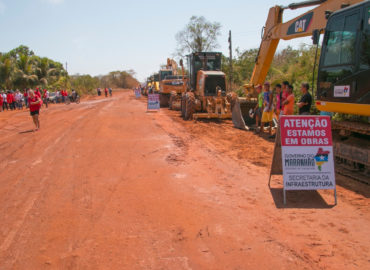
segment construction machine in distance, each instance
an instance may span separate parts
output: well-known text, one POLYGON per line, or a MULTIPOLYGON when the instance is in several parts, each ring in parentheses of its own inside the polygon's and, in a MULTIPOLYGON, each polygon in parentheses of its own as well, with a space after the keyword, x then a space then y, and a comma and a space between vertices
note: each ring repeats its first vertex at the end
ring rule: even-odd
POLYGON ((169 109, 178 111, 181 110, 181 100, 182 94, 186 92, 187 86, 187 76, 185 75, 185 71, 183 63, 183 61, 181 58, 180 63, 180 64, 182 72, 182 76, 177 76, 176 75, 177 79, 167 83, 171 83, 170 90, 171 88, 170 94, 169 105, 169 109))
POLYGON ((207 118, 209 119, 214 118, 222 119, 231 118, 231 112, 230 103, 226 95, 226 75, 221 70, 221 62, 222 54, 218 52, 196 52, 187 56, 188 68, 188 75, 186 92, 182 94, 181 101, 181 111, 182 117, 186 120, 190 119, 207 118))
POLYGON ((280 39, 287 40, 308 36, 312 36, 314 44, 319 44, 320 34, 324 33, 317 78, 316 107, 321 111, 346 114, 352 116, 352 121, 332 121, 335 157, 337 162, 337 171, 370 184, 370 127, 369 123, 370 109, 370 1, 348 0, 314 0, 291 4, 287 7, 277 6, 270 8, 255 66, 249 84, 245 85, 246 91, 246 98, 240 100, 241 108, 244 118, 249 118, 244 107, 254 107, 256 100, 255 85, 264 83, 280 39), (285 9, 295 9, 314 5, 318 6, 287 22, 283 23, 283 13, 285 9))
POLYGON ((179 78, 177 75, 177 64, 175 60, 168 58, 167 59, 167 63, 165 68, 159 70, 159 84, 160 106, 163 107, 168 107, 171 91, 176 90, 176 86, 173 90, 173 86, 183 85, 181 84, 183 83, 180 76, 179 78))
POLYGON ((151 83, 152 85, 151 81, 151 77, 148 77, 142 91, 142 95, 147 96, 149 92, 150 87, 151 89, 151 83))
POLYGON ((147 78, 146 84, 143 91, 143 95, 145 95, 147 96, 148 94, 159 93, 159 75, 160 74, 156 73, 147 78))
POLYGON ((180 102, 175 102, 178 100, 172 96, 176 95, 180 95, 184 92, 185 86, 184 73, 184 69, 182 69, 182 75, 178 75, 178 67, 176 61, 172 59, 168 58, 167 61, 166 69, 161 69, 159 73, 160 77, 159 85, 160 89, 159 93, 160 95, 160 107, 168 107, 172 109, 180 110, 180 102))
POLYGON ((158 73, 156 73, 152 75, 151 80, 151 84, 153 93, 159 93, 160 87, 159 88, 160 74, 158 73))

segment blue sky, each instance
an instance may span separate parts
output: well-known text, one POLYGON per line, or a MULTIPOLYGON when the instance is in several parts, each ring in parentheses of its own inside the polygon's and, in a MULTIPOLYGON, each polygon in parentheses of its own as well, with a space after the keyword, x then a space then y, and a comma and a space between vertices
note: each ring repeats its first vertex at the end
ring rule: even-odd
MULTIPOLYGON (((243 50, 258 47, 260 43, 260 34, 267 17, 268 9, 275 5, 286 5, 295 1, 291 0, 264 0, 256 1, 234 0, 225 1, 217 0, 194 0, 180 1, 158 0, 151 1, 147 0, 126 1, 122 0, 0 0, 0 51, 5 52, 22 44, 30 47, 37 55, 46 56, 63 63, 68 62, 68 70, 70 74, 89 74, 94 75, 105 74, 114 70, 125 70, 132 69, 136 71, 138 79, 143 80, 148 76, 159 69, 160 65, 165 63, 167 58, 175 53, 176 45, 175 34, 184 28, 192 15, 205 16, 207 20, 220 22, 222 26, 222 35, 219 39, 220 46, 217 50, 227 54, 228 48, 227 39, 228 31, 232 29, 233 37, 233 48, 238 47, 243 50)), ((283 41, 279 44, 280 49, 290 45, 296 47, 303 43, 310 44, 310 38, 306 38, 287 42, 283 41)), ((307 9, 296 11, 286 11, 284 18, 289 19, 296 16, 307 9)))

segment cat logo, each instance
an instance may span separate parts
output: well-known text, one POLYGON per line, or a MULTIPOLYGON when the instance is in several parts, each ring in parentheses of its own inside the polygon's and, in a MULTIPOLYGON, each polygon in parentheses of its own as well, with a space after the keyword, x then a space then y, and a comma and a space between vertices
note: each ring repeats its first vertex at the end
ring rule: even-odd
POLYGON ((289 27, 287 33, 287 35, 291 35, 295 34, 302 33, 306 32, 308 30, 312 20, 313 14, 313 12, 310 12, 292 23, 289 27))
POLYGON ((306 22, 305 18, 304 20, 300 20, 296 22, 295 23, 295 32, 297 33, 304 32, 305 27, 306 23, 306 22))

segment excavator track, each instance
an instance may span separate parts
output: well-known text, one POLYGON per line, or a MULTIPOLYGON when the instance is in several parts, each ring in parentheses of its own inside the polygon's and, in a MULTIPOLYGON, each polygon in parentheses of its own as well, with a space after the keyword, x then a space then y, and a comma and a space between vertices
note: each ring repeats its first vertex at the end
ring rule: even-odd
POLYGON ((336 162, 336 169, 335 167, 336 173, 351 179, 365 184, 370 185, 369 176, 364 175, 355 170, 352 170, 345 167, 342 167, 340 163, 336 162))
POLYGON ((346 130, 350 132, 366 135, 370 136, 370 128, 368 123, 364 123, 356 121, 332 121, 332 129, 335 130, 346 130))
POLYGON ((366 123, 346 121, 332 121, 333 138, 333 142, 336 164, 336 172, 340 174, 363 183, 370 185, 370 125, 366 123))

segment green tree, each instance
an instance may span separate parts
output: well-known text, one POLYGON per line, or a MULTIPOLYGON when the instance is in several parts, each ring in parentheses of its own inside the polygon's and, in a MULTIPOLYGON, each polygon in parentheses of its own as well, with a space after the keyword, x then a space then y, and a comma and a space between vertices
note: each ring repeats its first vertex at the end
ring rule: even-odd
POLYGON ((17 88, 23 89, 28 87, 32 87, 38 84, 38 78, 34 71, 32 63, 30 60, 31 59, 29 55, 21 54, 19 56, 18 54, 18 59, 16 60, 16 64, 14 74, 13 86, 17 88))
POLYGON ((21 55, 24 55, 29 56, 29 57, 34 55, 34 52, 27 47, 28 46, 21 45, 20 46, 8 52, 8 55, 13 58, 17 59, 20 58, 21 55))
POLYGON ((49 59, 45 57, 41 58, 35 55, 34 60, 35 68, 35 72, 38 78, 38 82, 41 86, 45 87, 49 85, 49 81, 51 82, 56 80, 55 75, 57 75, 58 74, 57 69, 50 66, 50 61, 49 59))
POLYGON ((107 75, 101 77, 100 80, 100 85, 103 87, 110 87, 127 88, 131 88, 135 87, 139 83, 134 77, 135 72, 133 70, 130 70, 126 71, 115 71, 111 72, 107 75))
POLYGON ((23 89, 25 88, 39 86, 53 88, 53 84, 57 83, 61 81, 66 81, 66 79, 60 79, 63 77, 68 78, 68 74, 64 69, 62 64, 54 61, 45 57, 42 58, 34 54, 35 53, 26 46, 22 45, 8 52, 0 54, 0 86, 8 89, 15 88, 23 89))
POLYGON ((12 86, 12 78, 11 78, 13 71, 13 65, 12 60, 9 56, 9 55, 4 54, 6 55, 1 54, 0 57, 0 87, 10 89, 12 86))
POLYGON ((99 78, 90 76, 91 75, 74 75, 70 77, 70 79, 71 87, 77 91, 80 95, 85 94, 90 94, 94 93, 96 88, 98 88, 100 83, 99 78))
POLYGON ((183 56, 187 53, 196 52, 207 51, 211 51, 219 46, 217 39, 221 34, 221 24, 217 22, 210 22, 206 20, 203 16, 198 17, 196 16, 192 16, 189 22, 184 29, 178 32, 175 37, 178 45, 177 50, 177 55, 183 56))
POLYGON ((79 75, 69 76, 62 64, 46 57, 39 57, 31 50, 26 46, 22 45, 8 52, 0 53, 0 87, 8 89, 16 88, 21 89, 37 86, 51 90, 68 89, 74 88, 80 95, 93 93, 97 87, 106 87, 129 88, 136 86, 138 82, 135 78, 135 71, 131 70, 123 71, 114 71, 104 76, 93 77, 89 75, 79 75))
MULTIPOLYGON (((301 82, 308 82, 311 86, 313 78, 313 67, 315 59, 316 46, 302 45, 299 49, 295 49, 289 46, 286 48, 276 53, 266 78, 266 80, 271 82, 273 86, 276 84, 286 80, 290 82, 294 87, 295 96, 299 97, 301 94, 299 90, 301 82)), ((251 49, 243 51, 237 49, 235 58, 233 60, 233 89, 237 91, 240 95, 242 92, 242 85, 249 83, 255 64, 255 60, 258 53, 258 49, 251 49)), ((224 57, 222 70, 229 76, 228 58, 224 57)), ((317 76, 317 68, 316 66, 315 77, 317 76)))
MULTIPOLYGON (((241 52, 237 47, 236 52, 236 56, 233 60, 233 76, 232 89, 238 93, 238 95, 242 96, 244 91, 243 84, 247 83, 251 77, 255 63, 255 60, 259 49, 252 49, 241 52)), ((223 70, 228 78, 230 76, 229 63, 229 58, 224 57, 222 63, 222 72, 223 70)))

